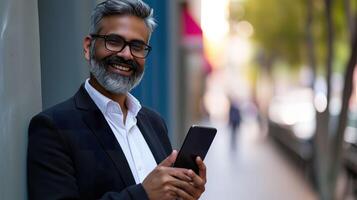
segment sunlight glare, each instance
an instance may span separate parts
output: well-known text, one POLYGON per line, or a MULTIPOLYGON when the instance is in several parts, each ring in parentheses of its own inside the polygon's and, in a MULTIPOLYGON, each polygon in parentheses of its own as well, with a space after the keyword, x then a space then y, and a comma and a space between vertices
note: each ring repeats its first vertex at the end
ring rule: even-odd
POLYGON ((227 0, 218 0, 220 1, 212 0, 202 0, 201 4, 202 8, 201 20, 201 24, 203 31, 205 37, 209 40, 218 41, 223 39, 227 34, 229 30, 228 15, 228 5, 229 1, 227 0))

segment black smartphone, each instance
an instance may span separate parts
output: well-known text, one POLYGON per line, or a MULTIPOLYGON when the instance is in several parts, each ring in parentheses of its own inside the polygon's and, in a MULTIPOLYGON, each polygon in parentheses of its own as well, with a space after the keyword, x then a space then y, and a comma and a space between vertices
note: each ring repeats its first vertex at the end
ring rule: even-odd
POLYGON ((200 172, 196 163, 196 156, 200 156, 203 161, 212 143, 217 131, 215 128, 194 125, 190 127, 190 128, 186 136, 182 146, 179 152, 173 167, 177 167, 182 168, 191 169, 197 174, 200 172))

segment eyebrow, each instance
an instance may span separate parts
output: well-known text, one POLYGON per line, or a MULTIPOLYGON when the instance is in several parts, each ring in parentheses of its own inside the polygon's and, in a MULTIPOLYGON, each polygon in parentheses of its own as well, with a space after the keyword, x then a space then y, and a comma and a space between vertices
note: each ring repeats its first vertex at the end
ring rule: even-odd
POLYGON ((130 42, 135 42, 137 43, 148 44, 144 41, 139 39, 127 40, 126 39, 126 38, 118 34, 110 33, 112 34, 108 34, 108 36, 113 35, 114 36, 118 36, 124 39, 125 41, 130 42))

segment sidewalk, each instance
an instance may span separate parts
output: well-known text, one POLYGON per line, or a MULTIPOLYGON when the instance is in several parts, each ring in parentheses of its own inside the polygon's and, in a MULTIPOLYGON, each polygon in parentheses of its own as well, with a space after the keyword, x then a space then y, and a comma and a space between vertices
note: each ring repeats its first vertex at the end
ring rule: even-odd
POLYGON ((230 131, 226 125, 220 124, 210 124, 218 128, 218 132, 205 161, 208 168, 207 174, 208 180, 206 187, 206 191, 200 199, 203 200, 303 200, 317 200, 316 194, 312 191, 311 187, 303 178, 302 172, 286 159, 273 143, 261 135, 254 121, 243 123, 237 136, 237 148, 233 153, 230 147, 230 131))

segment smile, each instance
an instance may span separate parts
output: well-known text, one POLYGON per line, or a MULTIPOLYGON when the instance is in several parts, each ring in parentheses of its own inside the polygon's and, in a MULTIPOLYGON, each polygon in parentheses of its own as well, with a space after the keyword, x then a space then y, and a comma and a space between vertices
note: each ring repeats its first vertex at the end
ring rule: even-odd
POLYGON ((117 65, 116 64, 112 65, 109 65, 112 67, 119 70, 127 72, 131 71, 131 67, 126 67, 121 65, 117 65))

